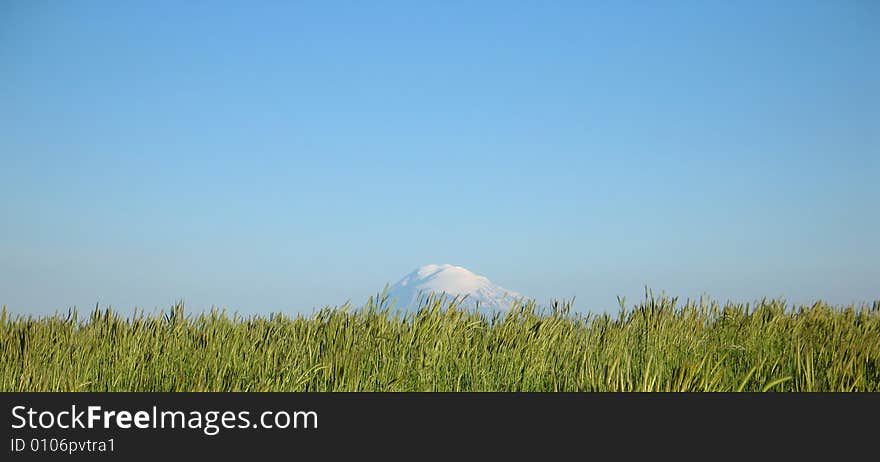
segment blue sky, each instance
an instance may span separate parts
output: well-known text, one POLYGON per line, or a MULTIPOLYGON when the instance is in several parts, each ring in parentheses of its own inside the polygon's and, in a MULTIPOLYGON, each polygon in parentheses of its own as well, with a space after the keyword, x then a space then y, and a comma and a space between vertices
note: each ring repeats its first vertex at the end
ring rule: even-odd
POLYGON ((798 303, 820 298, 836 303, 880 299, 880 45, 880 7, 873 1, 767 2, 328 2, 2 2, 0 12, 0 301, 16 312, 44 313, 71 307, 164 308, 180 298, 196 309, 217 305, 244 312, 302 311, 351 299, 357 302, 421 264, 460 264, 506 287, 541 300, 576 296, 580 310, 616 309, 616 295, 639 299, 646 285, 683 298, 704 294, 743 301, 781 296, 798 303))

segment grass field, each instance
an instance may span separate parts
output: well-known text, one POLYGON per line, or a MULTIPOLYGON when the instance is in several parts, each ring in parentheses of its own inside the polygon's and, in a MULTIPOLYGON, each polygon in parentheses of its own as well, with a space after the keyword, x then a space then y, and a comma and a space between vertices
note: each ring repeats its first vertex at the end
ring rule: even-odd
POLYGON ((833 307, 823 303, 794 307, 775 299, 747 305, 703 301, 680 303, 673 299, 648 295, 643 302, 616 315, 577 315, 564 303, 540 311, 532 304, 517 305, 508 314, 488 316, 460 309, 455 300, 431 299, 417 314, 401 315, 389 310, 385 301, 373 299, 361 309, 322 310, 312 315, 293 318, 277 315, 243 318, 216 311, 188 317, 180 304, 164 314, 124 317, 107 310, 94 310, 87 319, 78 318, 75 312, 35 318, 0 314, 0 391, 740 391, 880 391, 880 301, 864 306, 833 307))

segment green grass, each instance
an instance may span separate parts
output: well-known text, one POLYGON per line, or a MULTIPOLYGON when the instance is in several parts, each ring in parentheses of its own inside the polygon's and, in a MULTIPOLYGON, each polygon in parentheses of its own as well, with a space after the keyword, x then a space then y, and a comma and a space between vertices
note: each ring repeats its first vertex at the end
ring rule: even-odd
POLYGON ((789 307, 781 300, 765 300, 749 305, 703 301, 680 303, 673 299, 648 295, 642 303, 613 315, 575 315, 566 302, 541 311, 529 303, 516 305, 509 313, 486 316, 462 310, 455 300, 432 299, 417 313, 404 316, 390 311, 382 300, 373 299, 363 308, 326 309, 309 316, 292 318, 279 315, 245 318, 216 311, 187 317, 179 304, 165 314, 124 317, 109 310, 94 310, 88 319, 78 319, 75 312, 35 318, 0 314, 0 391, 742 391, 880 391, 880 301, 864 306, 833 307, 819 301, 811 306, 789 307))

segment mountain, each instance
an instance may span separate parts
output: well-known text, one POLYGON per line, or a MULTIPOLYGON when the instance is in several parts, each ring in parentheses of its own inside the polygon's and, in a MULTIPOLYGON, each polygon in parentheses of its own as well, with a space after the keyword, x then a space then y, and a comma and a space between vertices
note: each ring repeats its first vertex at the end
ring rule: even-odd
POLYGON ((395 302, 395 307, 404 310, 414 310, 418 308, 420 303, 430 294, 446 294, 449 299, 455 296, 467 296, 463 305, 470 309, 477 308, 481 311, 508 310, 512 302, 524 296, 494 284, 485 277, 474 273, 465 268, 448 264, 439 265, 429 264, 420 267, 408 274, 388 289, 389 300, 395 302))

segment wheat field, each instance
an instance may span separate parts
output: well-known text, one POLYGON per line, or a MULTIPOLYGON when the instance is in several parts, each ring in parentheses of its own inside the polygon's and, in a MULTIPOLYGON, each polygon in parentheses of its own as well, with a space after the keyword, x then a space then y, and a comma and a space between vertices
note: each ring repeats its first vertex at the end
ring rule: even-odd
POLYGON ((0 390, 5 391, 634 391, 880 391, 880 301, 860 306, 831 306, 820 301, 808 306, 789 306, 783 300, 767 299, 751 304, 722 303, 705 299, 685 302, 648 293, 642 302, 627 308, 622 300, 618 314, 574 314, 570 303, 562 302, 541 309, 533 302, 517 302, 509 312, 487 315, 461 308, 460 300, 432 296, 417 312, 399 313, 379 294, 357 309, 349 305, 294 317, 279 315, 243 317, 217 310, 188 316, 180 303, 164 313, 123 316, 108 309, 96 309, 83 318, 74 310, 49 316, 11 316, 4 307, 0 316, 0 390))

